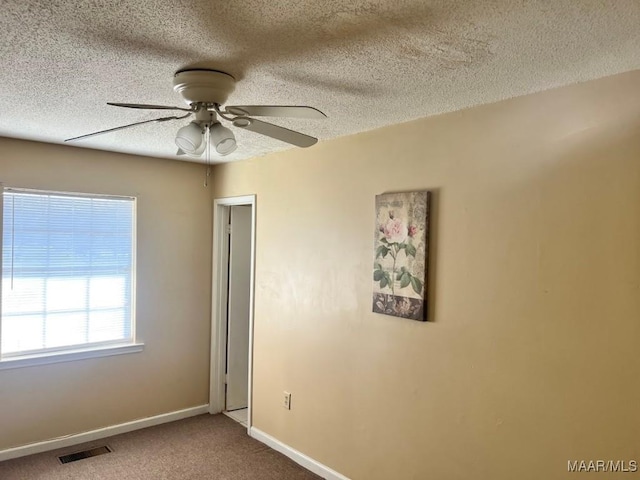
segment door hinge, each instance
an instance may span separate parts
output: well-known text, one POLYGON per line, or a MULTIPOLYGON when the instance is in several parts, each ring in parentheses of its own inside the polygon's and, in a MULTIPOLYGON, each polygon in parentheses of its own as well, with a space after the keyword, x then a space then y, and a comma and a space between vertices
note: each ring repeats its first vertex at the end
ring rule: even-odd
POLYGON ((227 224, 226 229, 227 236, 228 235, 232 234, 231 233, 231 224, 227 224))

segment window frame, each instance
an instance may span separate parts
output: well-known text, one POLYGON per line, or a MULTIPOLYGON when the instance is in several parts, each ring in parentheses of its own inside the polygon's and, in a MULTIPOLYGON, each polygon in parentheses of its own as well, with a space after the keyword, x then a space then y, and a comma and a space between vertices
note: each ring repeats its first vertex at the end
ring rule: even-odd
MULTIPOLYGON (((130 200, 132 204, 132 217, 131 234, 130 319, 129 328, 131 333, 130 338, 120 341, 96 342, 18 352, 14 352, 3 355, 0 348, 0 370, 63 362, 140 352, 144 350, 144 344, 137 339, 137 311, 136 307, 137 271, 137 196, 96 193, 62 191, 5 186, 0 182, 0 272, 3 271, 4 207, 4 192, 10 192, 40 195, 49 195, 73 197, 77 198, 130 200)), ((2 281, 0 281, 0 336, 2 330, 1 326, 2 318, 2 281)))

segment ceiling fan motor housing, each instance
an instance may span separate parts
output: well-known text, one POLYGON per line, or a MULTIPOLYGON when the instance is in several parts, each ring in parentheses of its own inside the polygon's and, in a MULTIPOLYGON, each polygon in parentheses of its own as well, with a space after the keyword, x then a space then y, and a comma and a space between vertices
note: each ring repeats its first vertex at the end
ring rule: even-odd
POLYGON ((228 97, 235 90, 235 79, 230 75, 220 71, 208 69, 186 69, 176 72, 173 82, 174 90, 180 94, 188 105, 195 103, 216 104, 221 105, 225 103, 228 97))

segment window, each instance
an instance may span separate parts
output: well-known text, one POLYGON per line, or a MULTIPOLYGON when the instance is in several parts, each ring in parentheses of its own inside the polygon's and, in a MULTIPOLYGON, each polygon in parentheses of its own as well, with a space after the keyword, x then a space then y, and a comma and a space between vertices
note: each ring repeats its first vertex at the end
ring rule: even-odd
POLYGON ((2 272, 0 334, 0 361, 65 354, 71 352, 108 349, 135 343, 134 321, 135 237, 135 198, 74 194, 16 189, 4 189, 2 211, 2 272))

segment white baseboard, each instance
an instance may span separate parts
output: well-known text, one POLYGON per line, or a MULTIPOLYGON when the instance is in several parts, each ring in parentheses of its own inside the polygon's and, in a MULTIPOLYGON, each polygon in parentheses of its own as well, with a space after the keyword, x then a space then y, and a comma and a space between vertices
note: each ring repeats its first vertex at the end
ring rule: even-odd
POLYGON ((0 461, 43 452, 96 440, 140 429, 174 421, 198 415, 208 413, 209 409, 209 405, 203 405, 146 418, 81 433, 64 436, 40 442, 25 445, 0 451, 0 461))
POLYGON ((347 477, 335 471, 306 455, 294 449, 271 436, 252 426, 250 432, 250 436, 274 449, 290 458, 298 464, 327 480, 349 480, 347 477))

